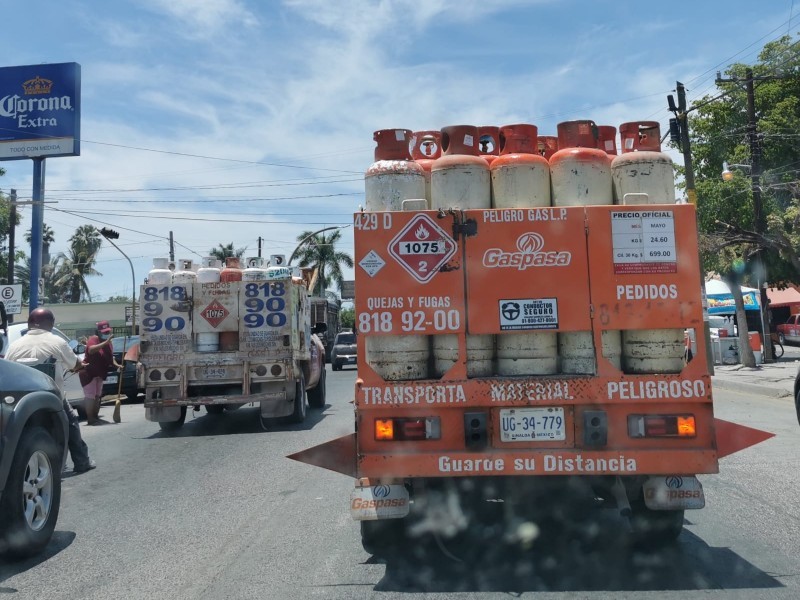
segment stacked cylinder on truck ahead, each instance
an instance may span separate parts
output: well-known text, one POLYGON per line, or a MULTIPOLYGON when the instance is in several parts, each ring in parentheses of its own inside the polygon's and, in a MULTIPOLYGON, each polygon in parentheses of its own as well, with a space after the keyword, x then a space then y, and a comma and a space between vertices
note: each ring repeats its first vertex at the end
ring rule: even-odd
MULTIPOLYGON (((471 209, 524 209, 622 204, 675 204, 672 162, 660 150, 658 124, 649 122, 624 123, 619 128, 621 144, 616 143, 617 128, 584 120, 559 123, 557 136, 539 136, 535 125, 519 124, 500 127, 450 126, 438 131, 383 130, 375 132, 375 163, 366 171, 366 211, 437 210, 440 215, 471 209)), ((595 375, 599 359, 626 373, 678 373, 683 365, 683 329, 610 329, 599 326, 584 330, 509 331, 494 336, 474 332, 480 328, 467 322, 462 343, 466 356, 460 357, 459 335, 451 333, 433 335, 365 336, 366 357, 372 369, 389 382, 443 377, 458 361, 464 361, 467 378, 498 376, 595 375)), ((542 289, 557 283, 543 280, 542 289)), ((675 234, 666 231, 665 244, 675 234)))

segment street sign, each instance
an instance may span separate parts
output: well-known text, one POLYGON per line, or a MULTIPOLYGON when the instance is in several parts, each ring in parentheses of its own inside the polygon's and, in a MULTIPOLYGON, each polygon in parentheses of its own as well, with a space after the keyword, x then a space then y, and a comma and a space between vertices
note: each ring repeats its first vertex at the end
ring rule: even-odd
POLYGON ((421 283, 426 283, 433 278, 440 268, 449 261, 456 252, 456 242, 426 214, 418 214, 401 230, 389 244, 389 251, 393 258, 413 277, 421 283))
POLYGON ((125 305, 125 322, 126 326, 133 326, 133 317, 134 307, 130 304, 125 305))
POLYGON ((22 284, 13 284, 11 285, 0 285, 0 301, 2 301, 8 314, 21 314, 22 284))
POLYGON ((351 300, 355 298, 355 280, 346 280, 342 282, 341 293, 341 298, 344 300, 351 300))

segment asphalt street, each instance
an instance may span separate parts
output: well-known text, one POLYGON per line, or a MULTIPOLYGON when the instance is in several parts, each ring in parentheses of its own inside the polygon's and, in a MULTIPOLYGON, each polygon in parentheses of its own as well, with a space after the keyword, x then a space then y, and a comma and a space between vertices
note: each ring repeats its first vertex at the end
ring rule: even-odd
POLYGON ((440 547, 434 540, 421 539, 381 561, 362 551, 357 525, 349 517, 348 501, 353 482, 348 477, 285 459, 285 455, 352 432, 354 369, 333 373, 328 366, 328 406, 322 411, 311 411, 303 426, 275 426, 263 432, 256 408, 247 407, 219 416, 191 412, 182 431, 169 436, 145 420, 142 404, 123 405, 121 425, 111 423, 111 407, 102 409, 107 425, 82 428, 98 469, 65 479, 61 513, 54 538, 43 555, 22 563, 0 564, 0 596, 22 599, 203 598, 497 598, 513 596, 544 598, 686 598, 800 598, 800 474, 796 460, 800 434, 791 398, 777 398, 725 390, 715 392, 717 416, 776 433, 773 439, 722 460, 720 475, 702 477, 708 503, 704 510, 687 512, 686 528, 675 545, 658 551, 642 551, 631 546, 624 521, 612 510, 594 510, 567 523, 544 525, 534 544, 524 547, 504 545, 501 533, 477 524, 468 536, 440 547))

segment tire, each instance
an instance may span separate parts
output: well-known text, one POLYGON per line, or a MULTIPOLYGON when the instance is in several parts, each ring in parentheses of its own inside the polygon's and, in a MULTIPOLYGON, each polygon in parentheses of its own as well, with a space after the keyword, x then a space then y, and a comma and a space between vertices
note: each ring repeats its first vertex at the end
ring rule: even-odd
POLYGON ((3 554, 12 559, 26 558, 40 552, 51 539, 59 513, 61 493, 61 466, 63 457, 51 435, 43 427, 34 427, 24 431, 14 455, 0 506, 0 548, 3 554), (25 509, 34 509, 30 515, 26 515, 25 509))
POLYGON ((786 343, 785 336, 783 332, 779 332, 778 335, 778 340, 781 345, 783 345, 786 343))
POLYGON ((797 414, 798 424, 800 424, 800 390, 796 393, 795 398, 796 412, 797 414))
POLYGON ((653 510, 646 507, 643 498, 631 503, 632 513, 630 517, 631 528, 636 544, 643 547, 657 548, 673 542, 678 538, 683 529, 684 517, 684 509, 667 511, 653 510))
POLYGON ((369 554, 380 557, 385 556, 390 553, 393 549, 403 547, 405 538, 405 527, 406 523, 405 519, 386 519, 388 520, 366 521, 360 521, 362 548, 369 554))
POLYGON ((187 410, 186 406, 180 406, 180 416, 178 420, 170 422, 159 422, 159 425, 162 431, 171 432, 181 429, 184 424, 187 410))
POLYGON ((335 361, 334 361, 330 364, 332 364, 332 370, 335 371, 341 371, 342 367, 342 366, 335 361))
POLYGON ((221 404, 215 405, 206 405, 205 408, 209 415, 219 415, 223 413, 225 409, 225 406, 221 404))
POLYGON ((326 371, 323 364, 323 368, 321 372, 319 381, 316 387, 311 390, 308 390, 307 394, 309 407, 316 409, 322 409, 325 407, 326 399, 326 371))
POLYGON ((296 390, 294 408, 292 415, 288 419, 288 423, 297 424, 303 423, 306 417, 306 400, 305 383, 302 374, 296 384, 296 390))

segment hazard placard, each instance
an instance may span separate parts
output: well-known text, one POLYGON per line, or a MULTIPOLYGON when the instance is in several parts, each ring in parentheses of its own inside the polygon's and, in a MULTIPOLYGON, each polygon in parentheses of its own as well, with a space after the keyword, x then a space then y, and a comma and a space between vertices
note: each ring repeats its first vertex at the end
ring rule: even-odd
POLYGON ((450 235, 425 214, 418 214, 392 239, 388 248, 391 255, 413 278, 422 283, 426 283, 434 277, 440 268, 448 262, 456 252, 456 243, 450 235))

